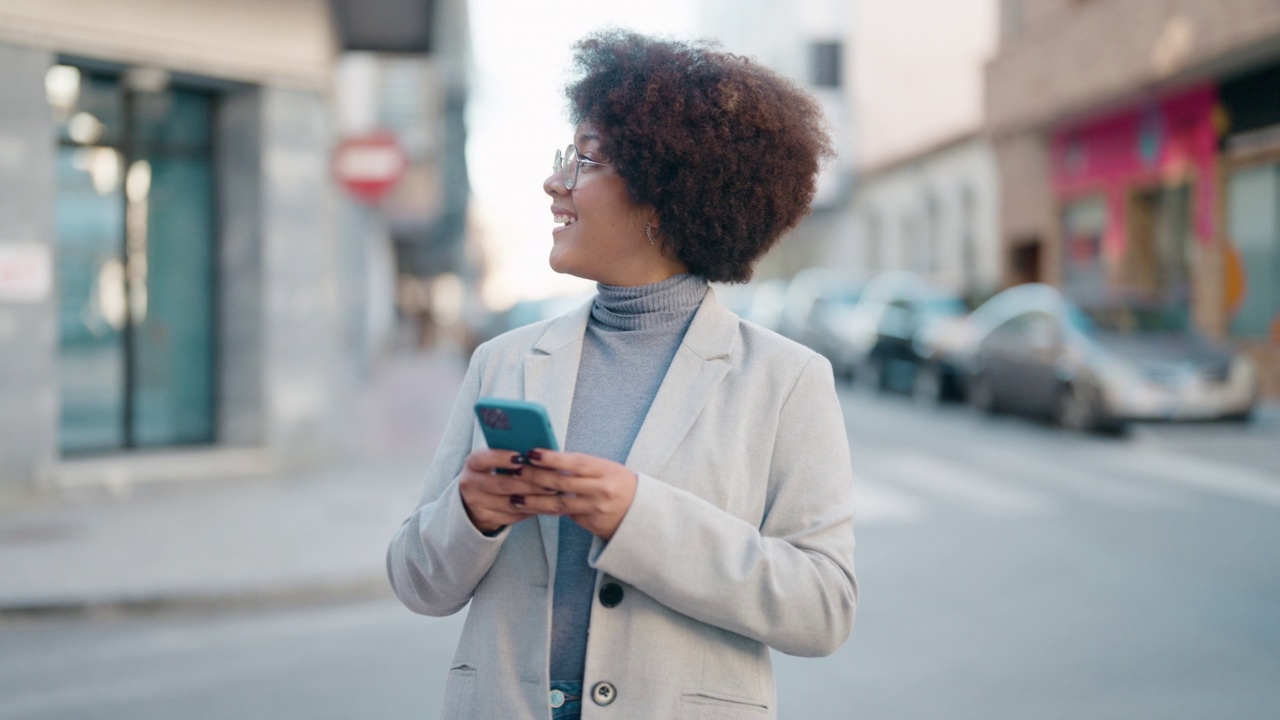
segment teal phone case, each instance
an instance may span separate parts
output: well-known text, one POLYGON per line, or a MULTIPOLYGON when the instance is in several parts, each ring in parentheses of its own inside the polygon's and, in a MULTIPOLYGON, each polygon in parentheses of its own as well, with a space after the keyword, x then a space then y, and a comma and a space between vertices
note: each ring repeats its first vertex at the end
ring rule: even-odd
POLYGON ((480 397, 475 404, 475 412, 489 448, 509 450, 523 455, 536 448, 559 450, 547 411, 540 403, 488 397, 480 397))

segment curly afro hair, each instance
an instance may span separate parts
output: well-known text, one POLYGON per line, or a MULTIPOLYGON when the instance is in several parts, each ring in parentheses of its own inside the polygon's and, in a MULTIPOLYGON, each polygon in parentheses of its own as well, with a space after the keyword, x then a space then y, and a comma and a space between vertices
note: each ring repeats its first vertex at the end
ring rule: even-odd
POLYGON ((718 51, 712 43, 659 40, 628 31, 613 30, 591 34, 575 44, 574 77, 567 88, 573 122, 594 126, 602 135, 602 150, 624 180, 632 200, 655 207, 667 251, 688 266, 690 272, 716 282, 746 282, 751 276, 754 263, 809 212, 820 163, 833 154, 822 112, 812 97, 782 76, 746 58, 718 51))

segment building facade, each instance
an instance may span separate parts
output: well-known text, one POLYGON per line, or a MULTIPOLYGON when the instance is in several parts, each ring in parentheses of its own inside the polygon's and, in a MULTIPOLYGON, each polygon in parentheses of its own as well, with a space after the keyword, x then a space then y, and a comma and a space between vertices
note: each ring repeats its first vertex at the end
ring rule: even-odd
POLYGON ((994 291, 998 279, 995 225, 999 197, 992 150, 982 131, 982 72, 995 49, 997 15, 987 0, 912 0, 890 3, 870 1, 855 3, 854 76, 855 115, 859 118, 855 143, 857 175, 849 240, 833 249, 832 263, 862 277, 886 270, 912 270, 971 298, 981 299, 994 291))
POLYGON ((991 294, 999 284, 999 259, 995 244, 998 215, 998 188, 993 151, 984 138, 974 133, 862 174, 855 194, 854 211, 857 232, 840 265, 872 272, 887 270, 911 270, 963 295, 979 300, 991 294))
POLYGON ((832 248, 851 241, 849 229, 850 195, 854 177, 854 128, 856 124, 849 81, 852 65, 850 46, 852 16, 846 4, 833 0, 805 0, 787 5, 766 0, 698 0, 699 34, 719 40, 727 51, 746 55, 800 84, 818 101, 826 116, 836 157, 823 166, 818 178, 812 214, 791 231, 784 241, 760 261, 755 272, 757 278, 789 278, 806 267, 830 263, 832 248))
POLYGON ((363 301, 347 270, 353 233, 337 232, 340 206, 328 167, 335 136, 330 97, 336 47, 328 7, 322 0, 196 0, 180 3, 152 0, 28 2, 9 0, 0 8, 0 229, 0 491, 56 484, 75 466, 93 472, 92 459, 125 455, 221 452, 288 466, 329 456, 356 379, 348 320, 363 301))
POLYGON ((1280 5, 1262 0, 1224 0, 1212 3, 1170 0, 1002 0, 1001 49, 987 69, 987 129, 994 141, 1003 199, 1000 221, 1002 275, 1006 283, 1039 279, 1060 285, 1073 296, 1161 303, 1180 312, 1206 334, 1231 341, 1255 357, 1267 395, 1280 395, 1280 235, 1277 169, 1280 165, 1280 106, 1275 89, 1280 78, 1280 5))

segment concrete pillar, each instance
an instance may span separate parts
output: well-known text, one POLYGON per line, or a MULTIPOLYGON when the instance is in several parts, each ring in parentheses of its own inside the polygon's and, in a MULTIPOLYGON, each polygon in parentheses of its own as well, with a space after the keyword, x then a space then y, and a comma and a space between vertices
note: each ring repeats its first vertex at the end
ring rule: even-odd
POLYGON ((345 223, 338 222, 329 164, 332 142, 328 108, 321 95, 266 86, 225 96, 219 114, 219 139, 221 243, 220 362, 220 440, 225 444, 267 447, 284 467, 310 464, 330 458, 339 444, 344 412, 359 374, 349 365, 355 355, 349 344, 352 322, 349 253, 337 240, 345 223))
POLYGON ((329 108, 319 94, 273 88, 262 89, 262 196, 264 368, 268 444, 288 463, 311 463, 332 456, 342 423, 342 410, 350 407, 352 376, 345 365, 340 258, 341 254, 335 233, 336 214, 329 162, 332 141, 329 108))
POLYGON ((257 88, 224 94, 218 106, 216 145, 218 176, 219 257, 218 390, 218 442, 238 446, 263 446, 267 443, 264 386, 264 324, 262 309, 264 297, 262 163, 262 100, 257 88))
POLYGON ((0 380, 0 493, 29 489, 50 475, 57 457, 58 418, 57 379, 58 323, 54 269, 55 136, 43 78, 55 61, 51 53, 0 44, 0 144, 0 380))

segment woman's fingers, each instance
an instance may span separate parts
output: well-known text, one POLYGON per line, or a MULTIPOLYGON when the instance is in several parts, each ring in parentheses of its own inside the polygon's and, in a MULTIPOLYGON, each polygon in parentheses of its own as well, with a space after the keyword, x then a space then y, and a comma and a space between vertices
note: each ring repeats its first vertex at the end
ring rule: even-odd
POLYGON ((529 461, 539 467, 581 476, 600 475, 606 466, 614 464, 610 461, 582 453, 568 453, 542 449, 529 452, 528 457, 529 461))
POLYGON ((596 476, 583 476, 566 474, 562 471, 529 465, 524 468, 519 477, 523 480, 554 493, 582 495, 595 495, 607 490, 596 476))
POLYGON ((588 513, 594 510, 596 504, 593 499, 585 497, 566 494, 552 494, 548 495, 529 495, 523 496, 520 506, 523 511, 529 514, 548 515, 578 515, 588 513))
POLYGON ((540 495, 555 494, 557 490, 549 488, 524 475, 527 470, 522 470, 519 475, 498 475, 486 476, 482 483, 483 488, 488 492, 501 495, 519 494, 524 495, 540 495))
POLYGON ((479 473, 488 473, 500 469, 513 471, 522 467, 521 456, 508 450, 480 449, 469 454, 466 461, 466 469, 479 473))

